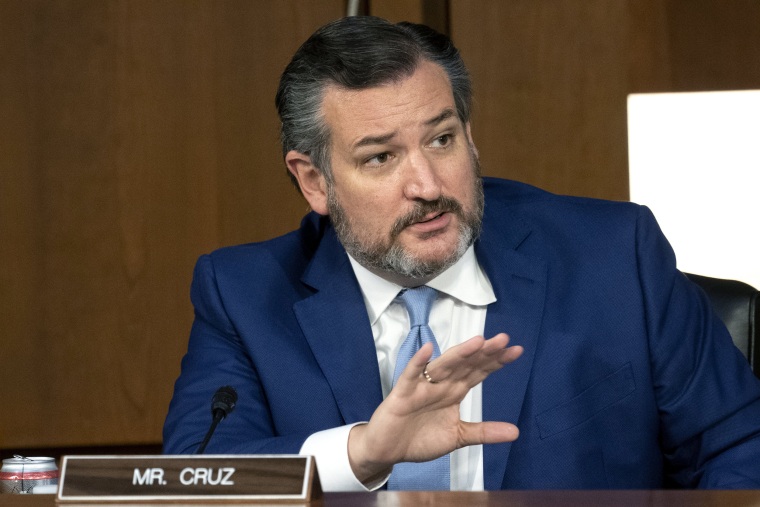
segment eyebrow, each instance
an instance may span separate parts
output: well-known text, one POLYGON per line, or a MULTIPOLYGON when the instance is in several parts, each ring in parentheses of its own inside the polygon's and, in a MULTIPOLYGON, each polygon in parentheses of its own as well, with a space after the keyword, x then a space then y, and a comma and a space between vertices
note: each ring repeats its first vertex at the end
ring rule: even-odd
MULTIPOLYGON (((389 133, 377 136, 367 136, 361 139, 354 145, 354 149, 366 146, 375 145, 380 145, 388 142, 397 135, 397 130, 389 133)), ((436 116, 424 122, 424 125, 429 126, 435 126, 443 122, 456 115, 455 111, 451 108, 447 108, 436 116)))
POLYGON ((425 125, 429 126, 433 126, 437 125, 454 116, 455 116, 455 111, 450 108, 446 108, 442 113, 431 119, 425 122, 425 125))

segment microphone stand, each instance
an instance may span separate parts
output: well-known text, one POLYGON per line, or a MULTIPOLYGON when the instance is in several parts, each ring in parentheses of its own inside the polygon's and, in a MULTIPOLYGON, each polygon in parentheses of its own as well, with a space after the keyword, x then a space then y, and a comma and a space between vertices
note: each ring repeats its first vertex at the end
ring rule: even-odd
POLYGON ((228 414, 234 410, 237 400, 237 394, 234 388, 230 386, 224 386, 219 388, 213 396, 211 409, 213 418, 212 423, 204 439, 197 450, 195 454, 202 454, 209 442, 217 426, 228 414))
POLYGON ((214 415, 212 423, 204 439, 195 454, 203 454, 218 424, 224 419, 225 415, 224 411, 220 409, 214 410, 214 415))

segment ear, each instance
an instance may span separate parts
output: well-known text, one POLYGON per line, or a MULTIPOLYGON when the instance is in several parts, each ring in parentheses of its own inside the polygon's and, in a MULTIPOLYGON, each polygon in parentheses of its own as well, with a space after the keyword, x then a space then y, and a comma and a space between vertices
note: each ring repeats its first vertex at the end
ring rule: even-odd
POLYGON ((465 124, 465 126, 467 139, 474 154, 475 154, 476 158, 479 158, 479 152, 477 148, 474 143, 471 132, 471 125, 469 121, 465 124))
POLYGON ((308 155, 292 150, 285 155, 285 163, 290 173, 297 179, 301 192, 314 211, 322 215, 327 215, 327 196, 326 183, 322 174, 312 163, 311 159, 308 155))

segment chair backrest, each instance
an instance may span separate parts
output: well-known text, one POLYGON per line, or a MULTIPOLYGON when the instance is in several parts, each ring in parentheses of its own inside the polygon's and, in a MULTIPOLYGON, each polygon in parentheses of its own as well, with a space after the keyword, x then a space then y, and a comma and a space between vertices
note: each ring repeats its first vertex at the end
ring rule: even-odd
POLYGON ((739 281, 715 278, 686 273, 687 277, 702 288, 709 298, 716 313, 725 324, 735 344, 747 358, 756 376, 760 377, 760 292, 750 285, 739 281))

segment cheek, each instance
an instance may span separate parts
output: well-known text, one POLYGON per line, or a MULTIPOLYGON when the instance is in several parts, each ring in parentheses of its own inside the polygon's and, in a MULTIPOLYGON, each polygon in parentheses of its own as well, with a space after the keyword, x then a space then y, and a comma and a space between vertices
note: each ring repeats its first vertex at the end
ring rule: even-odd
POLYGON ((405 214, 400 204, 382 203, 376 203, 364 202, 362 208, 359 212, 362 218, 361 226, 364 227, 362 233, 368 238, 372 238, 372 241, 386 242, 390 239, 395 223, 405 214))
POLYGON ((398 210, 392 206, 377 199, 368 198, 359 201, 355 203, 354 212, 358 220, 367 231, 376 233, 388 229, 398 216, 398 210))
POLYGON ((462 205, 468 207, 474 196, 475 176, 469 172, 462 171, 452 183, 452 196, 456 198, 462 205))
POLYGON ((348 219, 357 234, 366 236, 369 233, 373 233, 377 230, 382 228, 382 218, 388 214, 387 211, 382 210, 376 196, 357 193, 353 194, 349 193, 346 197, 339 199, 348 219))
POLYGON ((379 190, 372 189, 371 191, 363 189, 346 192, 342 200, 347 208, 349 207, 354 215, 358 217, 375 217, 379 218, 397 214, 399 204, 392 199, 390 189, 383 190, 382 184, 379 190))

